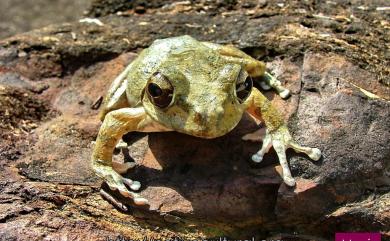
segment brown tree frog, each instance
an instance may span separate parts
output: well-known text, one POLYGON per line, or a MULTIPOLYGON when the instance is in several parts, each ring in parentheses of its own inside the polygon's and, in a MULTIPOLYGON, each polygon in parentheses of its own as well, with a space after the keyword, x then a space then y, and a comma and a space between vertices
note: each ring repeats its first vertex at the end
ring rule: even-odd
MULTIPOLYGON (((157 40, 148 48, 143 50, 137 58, 127 66, 125 70, 114 80, 105 98, 100 117, 103 122, 97 137, 92 156, 93 167, 97 175, 102 178, 112 190, 117 190, 124 196, 132 199, 136 205, 143 205, 149 202, 136 192, 140 187, 140 183, 123 177, 116 169, 112 160, 113 151, 125 133, 134 131, 147 132, 175 131, 203 138, 214 138, 224 135, 232 130, 238 123, 245 111, 266 124, 266 131, 259 131, 246 135, 243 139, 254 139, 262 137, 262 148, 251 157, 254 162, 261 162, 265 153, 273 146, 278 156, 283 172, 282 177, 287 186, 295 186, 295 181, 290 172, 285 152, 287 148, 292 148, 296 151, 306 153, 312 160, 319 160, 322 152, 316 148, 303 147, 293 140, 280 114, 265 96, 257 89, 253 87, 252 77, 264 76, 265 82, 261 86, 274 88, 282 97, 287 98, 290 92, 283 87, 277 79, 267 72, 264 63, 254 59, 235 47, 215 44, 207 42, 200 42, 189 36, 182 36, 157 40)), ((118 168, 125 172, 131 165, 123 164, 118 168)))

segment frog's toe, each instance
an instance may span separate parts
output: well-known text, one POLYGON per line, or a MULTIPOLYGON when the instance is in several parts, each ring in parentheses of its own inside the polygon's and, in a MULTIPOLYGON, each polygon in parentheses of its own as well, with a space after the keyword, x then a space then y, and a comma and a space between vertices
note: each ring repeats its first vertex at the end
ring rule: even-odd
POLYGON ((263 158, 264 154, 268 153, 272 145, 272 141, 271 136, 267 133, 266 133, 263 139, 262 147, 261 148, 257 153, 252 156, 252 161, 256 162, 257 163, 261 162, 263 158))
POLYGON ((247 135, 242 136, 242 140, 247 141, 254 141, 252 142, 262 141, 264 138, 266 133, 266 129, 265 128, 261 128, 261 129, 255 131, 251 133, 245 134, 247 135))
POLYGON ((141 187, 141 183, 137 181, 133 181, 129 179, 125 179, 130 181, 127 183, 126 184, 129 188, 135 191, 138 191, 141 187))
POLYGON ((283 180, 285 184, 291 187, 294 187, 296 184, 296 182, 294 178, 290 176, 283 176, 283 180))
POLYGON ((140 189, 141 185, 139 181, 134 181, 130 179, 126 178, 122 178, 123 183, 129 188, 134 191, 138 191, 140 189))
MULTIPOLYGON (((130 191, 123 185, 124 186, 118 186, 114 187, 109 185, 110 189, 113 190, 118 190, 119 192, 122 196, 133 200, 134 204, 139 205, 147 205, 149 201, 142 197, 138 194, 130 191)), ((102 189, 101 188, 100 193, 100 194, 114 206, 122 211, 127 212, 128 210, 127 206, 118 200, 112 195, 102 189)))
POLYGON ((267 82, 262 81, 260 82, 259 83, 260 87, 264 90, 270 90, 271 88, 271 86, 266 83, 267 82))
POLYGON ((317 148, 312 148, 311 153, 307 155, 312 159, 312 160, 317 161, 321 158, 322 154, 320 150, 317 148))
POLYGON ((255 142, 263 140, 261 138, 261 137, 254 132, 255 133, 251 133, 245 134, 246 135, 242 136, 242 140, 246 141, 250 141, 255 142))
POLYGON ((124 141, 121 139, 117 144, 115 147, 115 148, 120 150, 121 149, 126 149, 128 146, 128 144, 124 141))
POLYGON ((148 205, 149 203, 150 202, 146 199, 142 197, 136 197, 138 198, 134 198, 134 203, 137 205, 148 205))
POLYGON ((317 161, 321 158, 322 153, 321 153, 320 149, 316 148, 305 147, 298 144, 292 141, 289 143, 289 147, 293 148, 295 151, 307 154, 312 160, 317 161))
POLYGON ((253 162, 260 163, 263 159, 263 155, 261 155, 257 153, 251 156, 253 157, 251 158, 253 162))
POLYGON ((138 195, 135 193, 130 191, 126 188, 121 187, 119 188, 118 189, 119 193, 123 196, 128 198, 133 199, 137 197, 138 195))
POLYGON ((119 201, 110 194, 105 191, 102 188, 100 191, 100 195, 105 199, 107 200, 114 206, 118 209, 124 212, 127 212, 128 210, 127 206, 121 202, 119 201))
MULTIPOLYGON (((117 190, 123 197, 129 198, 133 200, 137 206, 139 202, 139 204, 146 203, 139 198, 142 198, 139 194, 132 191, 138 191, 141 186, 141 185, 138 181, 134 181, 130 179, 126 178, 125 178, 120 175, 110 167, 102 166, 97 166, 95 169, 97 173, 99 173, 104 179, 109 188, 113 191, 117 190)), ((113 200, 114 205, 117 206, 114 202, 113 200)))
POLYGON ((118 190, 122 196, 129 198, 133 200, 134 204, 139 205, 146 205, 148 204, 148 200, 142 197, 138 194, 130 191, 126 188, 120 188, 118 190))
POLYGON ((286 89, 283 89, 282 91, 277 94, 279 94, 281 98, 285 99, 289 97, 290 95, 290 90, 286 89))
POLYGON ((296 181, 292 178, 290 170, 288 164, 286 156, 286 149, 287 149, 286 145, 290 137, 289 133, 282 130, 280 133, 275 133, 274 139, 272 142, 274 148, 278 156, 279 162, 282 168, 282 178, 286 184, 286 185, 290 186, 294 186, 296 181))

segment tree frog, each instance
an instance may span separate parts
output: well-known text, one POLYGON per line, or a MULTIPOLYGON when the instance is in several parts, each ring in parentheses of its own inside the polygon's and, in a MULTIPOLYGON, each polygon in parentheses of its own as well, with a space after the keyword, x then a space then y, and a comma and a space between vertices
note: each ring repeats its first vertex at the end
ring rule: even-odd
POLYGON ((132 166, 128 163, 119 165, 112 162, 113 151, 122 138, 123 134, 134 131, 143 132, 152 132, 175 131, 203 138, 214 138, 224 135, 232 130, 238 123, 245 112, 264 122, 266 126, 266 131, 257 131, 244 136, 243 139, 262 138, 262 145, 259 151, 252 156, 253 162, 261 162, 265 153, 273 146, 278 156, 282 169, 282 178, 287 186, 295 186, 295 181, 290 172, 285 152, 287 148, 292 148, 296 151, 306 153, 312 160, 319 160, 322 152, 316 148, 304 147, 296 143, 292 138, 283 120, 278 111, 260 91, 254 87, 252 77, 262 77, 266 81, 260 85, 266 88, 272 87, 284 98, 288 97, 289 93, 276 78, 266 71, 265 64, 251 57, 235 47, 198 41, 188 35, 184 36, 155 40, 151 46, 143 50, 135 60, 129 64, 121 74, 113 81, 104 100, 100 116, 102 123, 95 144, 92 156, 92 162, 95 173, 104 180, 112 190, 118 190, 120 194, 133 200, 136 205, 145 205, 149 202, 139 194, 140 183, 123 177, 120 172, 125 172, 132 166))

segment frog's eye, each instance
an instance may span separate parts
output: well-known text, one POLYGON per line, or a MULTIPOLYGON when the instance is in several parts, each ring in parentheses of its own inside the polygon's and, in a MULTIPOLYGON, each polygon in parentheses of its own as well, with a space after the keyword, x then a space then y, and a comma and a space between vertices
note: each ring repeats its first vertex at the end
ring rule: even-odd
POLYGON ((244 81, 240 78, 238 78, 238 80, 236 83, 236 95, 238 99, 239 102, 242 103, 247 99, 251 92, 253 86, 253 82, 251 77, 249 76, 248 75, 244 81))
POLYGON ((147 84, 146 88, 146 92, 149 99, 155 106, 162 108, 169 106, 172 101, 174 89, 168 78, 161 74, 162 73, 156 72, 151 78, 147 84))

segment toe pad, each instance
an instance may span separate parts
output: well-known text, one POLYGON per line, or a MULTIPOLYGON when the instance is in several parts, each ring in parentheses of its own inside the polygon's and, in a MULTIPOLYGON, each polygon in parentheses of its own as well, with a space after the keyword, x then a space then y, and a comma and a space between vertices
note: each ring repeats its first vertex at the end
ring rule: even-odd
POLYGON ((290 95, 290 91, 287 89, 284 90, 278 94, 282 97, 281 98, 285 99, 289 97, 290 95))
POLYGON ((289 177, 283 177, 284 183, 289 186, 292 187, 294 187, 296 184, 295 180, 293 179, 295 178, 289 177))
POLYGON ((318 148, 313 148, 312 151, 313 152, 309 154, 309 156, 312 160, 317 161, 321 158, 322 153, 321 152, 318 148))
POLYGON ((149 204, 148 200, 144 198, 138 197, 136 198, 134 198, 134 203, 137 205, 145 205, 149 204))
POLYGON ((257 154, 252 155, 252 161, 258 163, 259 163, 263 160, 263 156, 260 155, 256 153, 257 154))
POLYGON ((136 181, 133 181, 133 182, 130 186, 131 189, 135 191, 139 190, 141 186, 140 182, 136 181))

